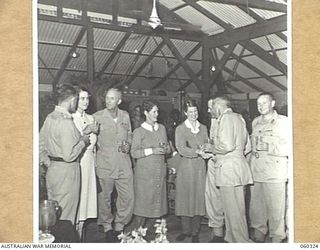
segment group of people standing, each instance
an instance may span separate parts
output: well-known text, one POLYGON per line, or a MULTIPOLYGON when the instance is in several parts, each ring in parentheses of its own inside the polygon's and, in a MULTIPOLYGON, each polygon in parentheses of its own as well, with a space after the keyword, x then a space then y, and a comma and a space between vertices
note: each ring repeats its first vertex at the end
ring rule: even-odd
POLYGON ((165 127, 157 121, 159 113, 159 105, 152 100, 144 101, 140 108, 146 119, 132 132, 129 114, 118 107, 122 98, 120 90, 112 88, 107 91, 105 97, 105 109, 89 115, 85 112, 89 104, 89 91, 83 88, 77 89, 69 85, 62 85, 56 90, 58 103, 53 112, 48 115, 40 132, 40 163, 49 167, 46 175, 48 198, 59 202, 62 209, 61 219, 70 220, 81 232, 84 221, 89 218, 97 218, 97 224, 105 231, 106 242, 117 242, 117 237, 130 221, 137 228, 167 214, 166 167, 165 156, 171 154, 179 159, 172 170, 177 173, 175 213, 181 217, 182 233, 177 237, 177 241, 182 241, 187 237, 191 237, 193 242, 199 242, 201 216, 207 216, 212 230, 212 242, 251 242, 248 231, 245 203, 245 186, 251 183, 250 227, 254 228, 252 237, 253 241, 263 241, 268 231, 273 242, 281 242, 285 237, 285 208, 287 173, 288 139, 288 126, 286 117, 277 114, 274 108, 276 102, 270 93, 262 93, 258 98, 258 109, 261 115, 253 121, 253 132, 250 140, 243 117, 232 111, 230 101, 224 96, 209 99, 208 110, 212 118, 209 136, 207 127, 198 121, 198 107, 195 101, 187 100, 183 108, 186 120, 177 127, 175 133, 175 146, 168 140, 165 127), (116 211, 112 213, 112 193, 115 187, 117 192, 116 211), (131 156, 135 163, 133 169, 131 156))

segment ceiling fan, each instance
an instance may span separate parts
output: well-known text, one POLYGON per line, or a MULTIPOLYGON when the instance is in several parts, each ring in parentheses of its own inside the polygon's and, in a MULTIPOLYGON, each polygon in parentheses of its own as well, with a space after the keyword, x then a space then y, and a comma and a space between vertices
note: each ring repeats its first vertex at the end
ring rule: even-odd
POLYGON ((148 15, 142 10, 130 10, 130 14, 132 15, 132 14, 144 21, 146 25, 147 25, 153 29, 151 30, 161 30, 184 31, 201 32, 201 26, 190 24, 191 23, 171 22, 163 21, 159 18, 157 6, 157 0, 153 0, 151 14, 148 18, 148 15))

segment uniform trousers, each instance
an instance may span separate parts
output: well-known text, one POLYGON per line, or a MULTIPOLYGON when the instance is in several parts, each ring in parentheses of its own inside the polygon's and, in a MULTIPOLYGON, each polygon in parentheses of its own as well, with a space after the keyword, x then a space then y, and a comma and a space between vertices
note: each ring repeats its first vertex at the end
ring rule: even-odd
POLYGON ((215 187, 215 168, 209 165, 207 174, 206 187, 206 205, 207 213, 209 220, 209 227, 213 227, 213 232, 214 236, 223 237, 223 231, 224 219, 225 221, 226 231, 224 239, 228 242, 232 243, 239 242, 244 242, 242 243, 250 242, 249 238, 248 231, 247 223, 245 213, 245 209, 244 186, 225 186, 215 187))
POLYGON ((255 238, 258 240, 262 240, 267 233, 269 228, 269 235, 272 239, 273 243, 286 237, 285 230, 285 203, 286 195, 285 197, 286 184, 285 182, 277 183, 271 183, 255 182, 251 189, 250 214, 251 227, 255 229, 255 238))
POLYGON ((63 162, 58 162, 52 161, 50 166, 47 171, 46 180, 48 196, 48 199, 57 201, 62 210, 60 220, 69 220, 74 226, 75 224, 80 195, 80 168, 78 162, 69 163, 63 162))
POLYGON ((133 211, 134 201, 133 179, 133 175, 124 174, 120 172, 119 177, 115 179, 106 174, 104 175, 98 174, 99 182, 101 186, 102 191, 98 195, 98 225, 102 225, 105 232, 113 229, 112 224, 113 220, 115 225, 114 229, 117 231, 122 231, 125 225, 128 224, 131 219, 133 211), (115 186, 118 195, 116 202, 116 214, 114 217, 111 211, 111 195, 115 186))

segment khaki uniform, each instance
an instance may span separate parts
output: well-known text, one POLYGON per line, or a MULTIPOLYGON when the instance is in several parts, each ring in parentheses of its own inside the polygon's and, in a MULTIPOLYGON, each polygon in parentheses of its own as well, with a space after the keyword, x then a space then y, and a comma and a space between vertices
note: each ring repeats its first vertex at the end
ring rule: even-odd
POLYGON ((264 121, 261 116, 257 117, 252 124, 253 130, 251 138, 253 148, 250 160, 250 164, 253 174, 254 184, 251 189, 250 216, 251 226, 258 231, 256 236, 259 240, 259 235, 265 235, 268 231, 268 224, 270 237, 279 240, 286 238, 285 229, 285 215, 286 185, 288 174, 288 160, 290 131, 288 118, 278 114, 275 110, 272 117, 269 121, 264 121))
POLYGON ((129 116, 127 112, 119 109, 117 118, 114 120, 108 110, 104 109, 93 114, 94 118, 100 125, 97 144, 98 148, 97 153, 97 164, 96 171, 102 190, 98 195, 98 224, 103 226, 105 232, 106 232, 112 229, 112 222, 115 221, 115 230, 120 232, 123 228, 130 220, 132 216, 134 201, 133 178, 133 174, 130 156, 118 150, 124 140, 131 143, 132 139, 131 126, 129 116), (117 210, 115 217, 115 219, 111 212, 111 196, 114 186, 116 187, 118 195, 116 204, 117 210))
POLYGON ((250 142, 245 123, 241 115, 234 113, 231 109, 227 109, 212 126, 217 125, 209 130, 215 133, 212 137, 214 141, 213 152, 216 156, 214 160, 209 160, 206 184, 205 198, 207 212, 209 219, 209 226, 213 228, 214 234, 219 237, 223 236, 223 225, 225 220, 226 228, 225 241, 230 242, 250 242, 245 214, 244 186, 248 184, 252 183, 252 175, 243 153, 250 151, 250 142))
POLYGON ((79 200, 80 188, 80 179, 79 156, 85 148, 85 143, 80 138, 80 134, 73 122, 71 114, 66 110, 58 106, 56 106, 54 111, 48 115, 40 132, 40 162, 45 162, 48 166, 46 177, 47 184, 48 198, 52 200, 56 200, 62 208, 62 213, 60 219, 65 220, 69 220, 74 224, 75 222, 79 200), (60 160, 59 161, 53 160, 49 161, 48 155, 49 156, 60 160))

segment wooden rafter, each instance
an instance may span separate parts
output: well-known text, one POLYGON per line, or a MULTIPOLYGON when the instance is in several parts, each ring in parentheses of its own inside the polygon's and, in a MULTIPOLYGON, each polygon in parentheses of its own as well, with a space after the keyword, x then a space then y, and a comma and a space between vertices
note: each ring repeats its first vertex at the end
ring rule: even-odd
POLYGON ((75 52, 76 49, 78 45, 82 39, 87 29, 86 27, 82 27, 78 34, 76 39, 72 46, 68 52, 62 63, 60 68, 55 77, 52 83, 53 87, 54 90, 61 77, 64 71, 68 65, 72 57, 71 56, 73 52, 75 52))
MULTIPOLYGON (((39 60, 44 66, 43 70, 44 69, 47 70, 50 75, 52 78, 53 80, 55 76, 54 75, 51 71, 50 67, 49 69, 48 67, 41 57, 40 56, 39 54, 38 56, 39 60)), ((39 68, 40 70, 40 67, 39 68)))
MULTIPOLYGON (((232 43, 244 41, 252 39, 271 34, 287 30, 287 15, 282 15, 277 17, 276 17, 260 23, 256 23, 239 28, 231 30, 230 29, 216 35, 211 36, 209 39, 212 47, 220 47, 220 46, 232 43)), ((227 29, 229 27, 223 27, 227 29)))
POLYGON ((271 77, 256 67, 240 57, 233 53, 232 52, 231 56, 248 68, 264 78, 274 85, 281 89, 282 90, 287 90, 287 88, 286 87, 282 85, 271 77))
POLYGON ((128 39, 131 34, 132 33, 128 31, 121 40, 116 47, 113 52, 104 64, 100 71, 97 75, 97 78, 100 78, 104 73, 104 72, 115 57, 119 52, 119 51, 125 44, 125 43, 128 39))
MULTIPOLYGON (((117 25, 104 23, 90 22, 90 23, 94 28, 111 30, 115 31, 124 32, 130 32, 138 34, 152 36, 152 35, 159 36, 160 34, 164 34, 169 35, 170 39, 185 40, 192 41, 201 42, 204 35, 202 35, 198 32, 191 32, 186 33, 185 31, 169 30, 157 30, 155 33, 151 28, 147 26, 137 25, 133 25, 130 27, 121 26, 117 25)), ((50 16, 41 14, 38 14, 38 20, 54 22, 82 26, 87 25, 81 20, 66 18, 59 18, 54 16, 50 16)))
MULTIPOLYGON (((247 9, 245 6, 241 5, 242 6, 238 6, 238 7, 249 15, 253 18, 258 22, 261 23, 265 21, 265 19, 264 19, 249 8, 247 9)), ((287 42, 287 36, 281 32, 276 32, 275 34, 280 37, 283 41, 287 42)))
POLYGON ((215 70, 212 77, 212 81, 211 88, 214 85, 215 81, 219 74, 220 73, 227 62, 230 56, 233 52, 233 51, 236 46, 235 42, 234 44, 229 45, 229 46, 224 52, 224 54, 222 58, 217 62, 215 66, 215 70))
POLYGON ((192 80, 196 85, 201 92, 205 91, 204 90, 201 80, 199 80, 197 76, 193 71, 192 69, 187 63, 182 56, 179 51, 172 42, 169 38, 169 37, 165 35, 161 35, 161 36, 169 48, 170 50, 177 59, 186 72, 192 80))
MULTIPOLYGON (((153 86, 152 89, 158 88, 176 71, 181 65, 179 62, 167 73, 167 75, 163 77, 160 81, 153 86)), ((187 61, 201 46, 201 43, 198 43, 183 59, 187 61)))
POLYGON ((150 63, 154 56, 155 55, 160 51, 165 44, 164 40, 163 39, 162 41, 159 45, 150 55, 140 66, 136 71, 133 76, 130 77, 124 84, 129 86, 133 81, 146 66, 150 63))
MULTIPOLYGON (((181 91, 186 89, 193 81, 194 80, 190 79, 186 81, 183 85, 179 87, 176 91, 181 91)), ((197 77, 201 75, 202 74, 202 70, 199 70, 196 74, 197 77)), ((197 88, 199 89, 198 86, 197 88)))
POLYGON ((270 54, 265 52, 265 50, 263 49, 255 43, 251 41, 247 41, 246 43, 242 42, 239 43, 248 50, 255 54, 258 58, 259 57, 266 62, 275 68, 279 71, 286 75, 287 73, 287 65, 277 60, 270 54))
MULTIPOLYGON (((250 81, 243 77, 238 74, 237 75, 237 76, 240 80, 241 81, 248 86, 259 92, 263 92, 264 91, 260 88, 251 83, 250 81)), ((226 67, 225 66, 223 70, 230 74, 234 73, 233 72, 233 71, 226 67)))

